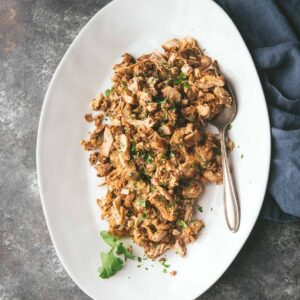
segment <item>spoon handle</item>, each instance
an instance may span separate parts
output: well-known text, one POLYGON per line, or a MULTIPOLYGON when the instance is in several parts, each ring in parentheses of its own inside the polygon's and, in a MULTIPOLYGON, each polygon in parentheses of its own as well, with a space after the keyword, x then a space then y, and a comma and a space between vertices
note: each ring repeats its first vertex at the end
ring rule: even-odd
POLYGON ((226 220, 228 227, 232 232, 236 232, 239 228, 240 222, 240 211, 239 202, 234 184, 228 163, 227 153, 226 149, 225 134, 226 130, 220 131, 221 141, 221 150, 222 160, 223 176, 224 196, 224 200, 225 214, 226 220))

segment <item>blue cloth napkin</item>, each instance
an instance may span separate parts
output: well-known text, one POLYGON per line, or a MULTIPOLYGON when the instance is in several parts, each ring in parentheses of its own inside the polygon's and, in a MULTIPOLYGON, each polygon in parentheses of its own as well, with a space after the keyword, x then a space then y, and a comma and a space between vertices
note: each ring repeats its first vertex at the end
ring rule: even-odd
POLYGON ((251 53, 257 68, 264 90, 270 118, 272 137, 272 153, 271 166, 268 187, 262 212, 262 217, 273 220, 288 221, 299 220, 300 216, 300 41, 300 0, 284 0, 280 1, 270 0, 215 0, 230 16, 242 35, 251 53))

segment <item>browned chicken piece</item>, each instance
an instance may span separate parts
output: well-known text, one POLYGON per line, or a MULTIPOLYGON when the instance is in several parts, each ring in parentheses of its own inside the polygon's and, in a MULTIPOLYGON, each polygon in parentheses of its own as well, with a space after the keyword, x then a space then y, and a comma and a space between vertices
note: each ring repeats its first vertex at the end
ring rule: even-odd
POLYGON ((182 195, 187 199, 197 199, 202 192, 203 192, 203 188, 201 184, 198 182, 191 182, 190 184, 182 189, 182 195))
POLYGON ((160 137, 158 133, 156 132, 154 132, 151 138, 152 140, 150 144, 153 149, 158 150, 163 150, 167 149, 168 141, 164 138, 160 137))
POLYGON ((181 96, 180 92, 176 89, 170 86, 166 86, 163 90, 162 88, 162 93, 164 97, 172 101, 176 102, 180 102, 181 98, 181 96))
POLYGON ((176 39, 171 39, 167 41, 162 45, 162 48, 167 51, 177 50, 179 49, 181 45, 180 40, 176 39))
POLYGON ((196 239, 199 232, 203 226, 203 222, 198 220, 194 221, 192 221, 184 231, 183 229, 183 236, 185 243, 190 243, 194 241, 196 239))
POLYGON ((105 127, 103 138, 103 143, 100 149, 100 154, 106 157, 108 157, 110 153, 114 140, 114 139, 110 130, 108 127, 105 127))
POLYGON ((100 163, 96 165, 95 168, 97 172, 97 173, 100 177, 105 176, 107 176, 113 168, 113 166, 109 163, 104 163, 102 164, 100 163))
POLYGON ((176 215, 177 213, 175 207, 169 206, 167 206, 167 203, 164 203, 161 198, 157 195, 155 196, 150 196, 149 199, 150 203, 155 206, 157 210, 161 213, 162 217, 168 221, 172 222, 172 221, 176 220, 176 215))

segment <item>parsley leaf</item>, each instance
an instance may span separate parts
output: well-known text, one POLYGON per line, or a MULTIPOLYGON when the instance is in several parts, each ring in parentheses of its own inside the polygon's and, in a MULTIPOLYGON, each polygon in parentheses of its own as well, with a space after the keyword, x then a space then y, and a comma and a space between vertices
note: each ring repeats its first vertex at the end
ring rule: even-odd
POLYGON ((114 275, 123 268, 123 261, 119 258, 115 256, 113 252, 113 248, 110 252, 106 253, 103 253, 102 251, 101 256, 102 266, 98 268, 98 272, 100 277, 104 279, 106 279, 114 275))
POLYGON ((114 236, 110 234, 106 231, 101 231, 100 234, 103 239, 109 246, 114 247, 117 241, 117 238, 114 236))
POLYGON ((125 259, 128 258, 134 260, 135 258, 131 252, 127 250, 125 246, 124 247, 123 243, 119 243, 117 247, 116 253, 119 255, 124 255, 125 259))
POLYGON ((112 247, 110 251, 108 253, 102 252, 101 255, 101 259, 102 265, 98 269, 99 276, 104 279, 106 279, 114 275, 123 268, 123 260, 116 255, 123 255, 126 261, 127 258, 131 259, 135 259, 135 257, 116 237, 110 234, 106 231, 101 231, 100 234, 103 239, 108 245, 112 247))
POLYGON ((177 220, 176 224, 185 229, 188 227, 184 220, 177 220))
POLYGON ((230 124, 227 126, 227 130, 231 130, 232 126, 232 124, 230 124))

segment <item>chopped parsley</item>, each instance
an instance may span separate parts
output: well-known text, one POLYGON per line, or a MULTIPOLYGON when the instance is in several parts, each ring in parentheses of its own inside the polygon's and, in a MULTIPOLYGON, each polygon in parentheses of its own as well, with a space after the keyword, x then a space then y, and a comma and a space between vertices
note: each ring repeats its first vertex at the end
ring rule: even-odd
POLYGON ((197 210, 200 212, 203 212, 203 210, 202 206, 197 206, 197 210))
POLYGON ((138 262, 142 262, 142 258, 141 257, 137 257, 138 261, 138 262))
POLYGON ((159 99, 155 100, 156 103, 160 104, 164 104, 168 101, 167 100, 166 98, 161 98, 163 99, 159 99))
POLYGON ((163 269, 163 273, 167 273, 167 270, 165 269, 163 269))
POLYGON ((230 124, 227 126, 227 130, 231 130, 232 126, 232 124, 230 124))
POLYGON ((177 220, 176 224, 185 229, 188 227, 184 220, 177 220))
POLYGON ((141 218, 141 220, 145 220, 148 216, 147 213, 143 212, 141 218))
POLYGON ((176 85, 182 84, 184 80, 185 81, 187 78, 187 76, 182 72, 181 72, 176 79, 173 80, 173 84, 176 85))
POLYGON ((112 90, 113 89, 106 89, 105 91, 105 95, 107 98, 110 94, 112 90))
POLYGON ((245 158, 244 157, 243 153, 242 155, 241 153, 241 159, 245 158))
POLYGON ((130 152, 131 156, 134 156, 136 153, 136 145, 134 141, 131 141, 130 146, 130 152))
POLYGON ((182 83, 183 87, 188 88, 190 87, 188 86, 190 86, 188 82, 184 82, 182 83))
POLYGON ((150 154, 152 153, 147 152, 144 159, 145 159, 146 162, 152 164, 154 161, 154 159, 152 155, 150 154))
POLYGON ((164 261, 161 263, 164 268, 169 268, 170 266, 168 263, 167 265, 165 261, 164 261))
POLYGON ((127 258, 134 260, 135 258, 133 255, 116 237, 110 234, 106 231, 101 231, 100 234, 103 239, 108 245, 112 247, 108 253, 102 252, 101 255, 102 267, 101 265, 98 269, 99 276, 104 279, 106 279, 114 275, 123 268, 124 261, 118 256, 124 256, 125 262, 127 258))
POLYGON ((146 200, 141 199, 142 200, 139 200, 138 204, 140 205, 138 206, 144 207, 148 206, 146 204, 146 200))

